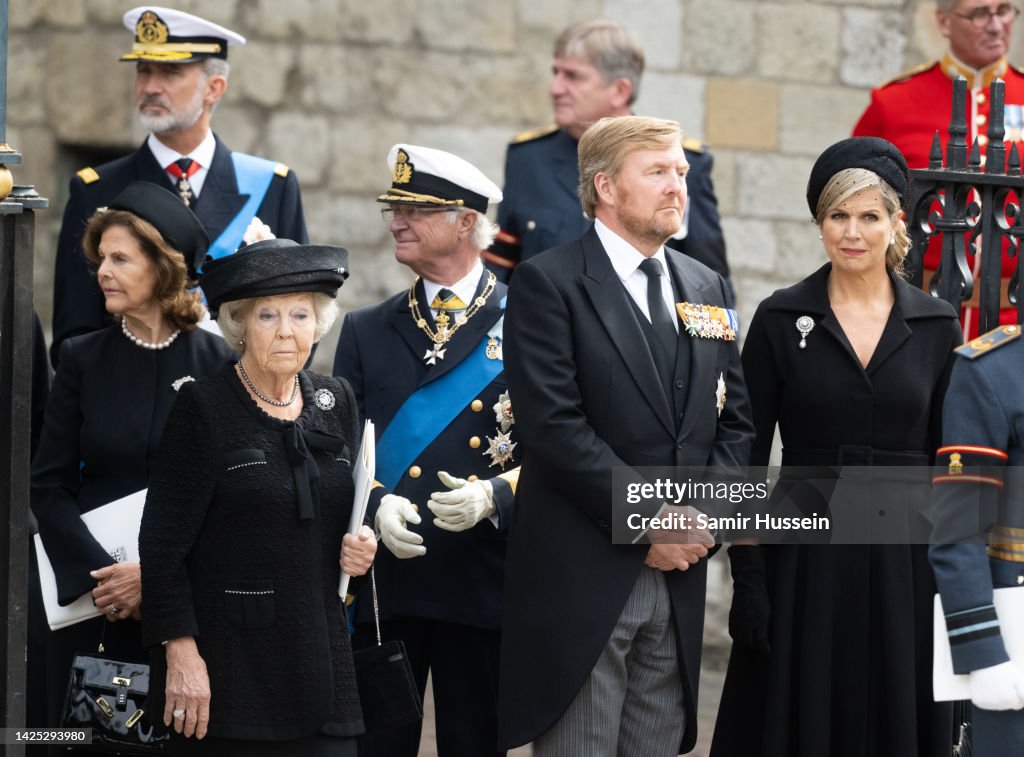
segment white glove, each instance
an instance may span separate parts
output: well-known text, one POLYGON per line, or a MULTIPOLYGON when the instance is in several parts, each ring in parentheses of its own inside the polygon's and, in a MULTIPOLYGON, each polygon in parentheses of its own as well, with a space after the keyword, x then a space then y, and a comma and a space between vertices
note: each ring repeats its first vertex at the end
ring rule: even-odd
POLYGON ((433 493, 427 504, 428 508, 437 516, 433 522, 435 526, 453 532, 458 532, 471 528, 483 519, 491 516, 497 511, 493 502, 493 489, 489 480, 469 482, 464 479, 453 477, 443 471, 438 471, 438 479, 452 491, 433 493))
POLYGON ((405 528, 407 523, 419 524, 421 520, 415 506, 406 498, 392 494, 383 496, 375 518, 375 524, 386 547, 398 558, 405 559, 425 554, 427 548, 422 545, 423 537, 405 528))
POLYGON ((1009 661, 1000 664, 972 671, 969 678, 970 694, 973 704, 981 709, 990 710, 1019 710, 1024 708, 1024 671, 1013 662, 1009 661))

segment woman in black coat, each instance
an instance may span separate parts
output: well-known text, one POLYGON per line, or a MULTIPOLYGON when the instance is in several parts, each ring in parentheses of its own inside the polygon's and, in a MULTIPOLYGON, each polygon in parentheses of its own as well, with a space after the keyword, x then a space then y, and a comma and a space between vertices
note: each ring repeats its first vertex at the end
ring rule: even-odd
POLYGON ((183 388, 168 420, 148 494, 140 536, 144 595, 143 642, 156 651, 154 687, 165 689, 164 722, 173 726, 173 755, 355 755, 355 737, 364 731, 339 581, 342 569, 353 577, 367 572, 377 546, 371 530, 362 525, 358 536, 346 533, 354 501, 353 467, 360 441, 357 405, 347 382, 302 371, 313 346, 338 313, 333 298, 347 274, 347 253, 344 249, 272 239, 258 242, 207 266, 201 283, 227 342, 241 354, 237 362, 207 379, 183 388))
POLYGON ((769 507, 790 506, 832 516, 832 544, 734 545, 729 551, 736 589, 729 623, 734 642, 711 752, 713 757, 903 757, 951 754, 951 707, 931 702, 932 599, 936 588, 927 559, 927 523, 920 510, 928 503, 927 471, 939 442, 942 400, 960 333, 954 308, 912 287, 899 276, 909 240, 900 208, 907 197, 909 182, 905 160, 890 143, 872 137, 837 142, 819 157, 808 184, 808 201, 830 262, 803 281, 762 301, 747 332, 742 358, 757 432, 750 465, 767 466, 776 424, 783 443, 783 480, 778 483, 769 507), (785 477, 797 467, 873 466, 871 483, 840 479, 817 489, 785 477))
POLYGON ((119 321, 107 329, 69 339, 61 347, 59 364, 46 409, 39 447, 32 465, 32 503, 42 542, 54 569, 59 603, 66 605, 90 592, 109 623, 98 617, 52 632, 48 638, 47 671, 50 726, 57 726, 73 654, 95 652, 102 636, 108 653, 128 659, 143 659, 138 622, 141 585, 139 563, 118 562, 91 536, 80 515, 146 487, 163 426, 181 384, 215 372, 231 359, 221 339, 196 327, 204 312, 199 295, 190 291, 209 244, 201 224, 171 191, 142 181, 132 185, 90 220, 83 239, 85 254, 95 267, 108 309, 119 321))

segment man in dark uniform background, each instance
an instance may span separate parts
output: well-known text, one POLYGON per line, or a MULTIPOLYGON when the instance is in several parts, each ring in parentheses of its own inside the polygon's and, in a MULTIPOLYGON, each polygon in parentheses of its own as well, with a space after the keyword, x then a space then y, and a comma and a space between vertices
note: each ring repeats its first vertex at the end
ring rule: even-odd
MULTIPOLYGON (((1019 324, 999 327, 959 348, 943 408, 943 446, 937 451, 934 483, 934 533, 929 553, 941 597, 954 673, 969 675, 973 754, 977 757, 1017 757, 1024 749, 1024 659, 1011 659, 1007 652, 1018 639, 1011 639, 1011 632, 998 616, 993 593, 997 589, 1008 589, 1024 598, 1024 440, 1024 386, 1021 382, 1024 348, 1019 324)), ((1014 605, 1024 607, 1024 599, 1014 605)))
MULTIPOLYGON (((448 152, 403 144, 391 149, 392 187, 377 199, 396 243, 396 259, 418 275, 409 288, 380 303, 349 313, 343 325, 333 371, 351 382, 363 416, 373 421, 377 430, 376 477, 381 484, 369 506, 386 549, 378 551, 375 568, 384 638, 404 640, 421 694, 432 675, 438 751, 440 757, 483 757, 497 752, 497 675, 506 535, 521 455, 503 371, 502 329, 506 287, 483 268, 480 256, 497 230, 484 216, 489 203, 501 201, 501 191, 474 166, 448 152), (426 505, 434 519, 424 522, 417 508, 426 505)), ((362 743, 361 754, 394 757, 416 757, 421 729, 419 723, 362 743)), ((363 601, 357 609, 356 647, 375 644, 371 606, 363 601)))
MULTIPOLYGON (((902 153, 911 169, 927 168, 932 144, 937 131, 945 154, 952 103, 953 79, 962 75, 967 81, 966 119, 968 147, 977 139, 984 162, 990 111, 989 88, 994 79, 1001 78, 1005 84, 1004 130, 1008 142, 1021 141, 1024 127, 1024 74, 1005 59, 1011 40, 1013 23, 1020 10, 1004 0, 936 0, 936 19, 940 32, 949 42, 949 48, 940 60, 927 63, 903 73, 872 91, 870 102, 853 130, 853 136, 877 136, 892 142, 902 153)), ((1016 309, 1009 306, 1006 290, 1016 262, 1003 255, 1002 323, 1016 323, 1016 309)), ((977 300, 979 289, 975 288, 975 299, 966 304, 961 313, 966 337, 977 336, 977 300)), ((939 267, 942 245, 936 240, 929 246, 924 263, 926 284, 939 267)), ((979 265, 974 267, 976 277, 980 269, 979 265)))
POLYGON ((134 97, 140 121, 151 133, 136 152, 101 166, 84 168, 72 179, 58 243, 54 287, 52 359, 56 362, 61 342, 71 336, 96 330, 109 323, 100 290, 95 284, 79 244, 86 224, 97 208, 105 206, 133 181, 143 180, 174 188, 201 221, 212 242, 209 257, 215 258, 235 252, 250 221, 256 215, 278 236, 304 243, 308 241, 297 178, 285 165, 229 150, 211 131, 211 116, 228 85, 228 47, 246 43, 242 36, 190 14, 170 9, 139 7, 124 13, 124 24, 135 36, 132 50, 120 58, 137 64, 134 97))
MULTIPOLYGON (((517 264, 547 249, 577 239, 592 223, 583 215, 578 192, 577 143, 584 130, 602 117, 628 115, 638 95, 645 62, 643 49, 633 32, 614 22, 600 19, 576 23, 563 31, 555 43, 550 89, 555 125, 518 134, 509 145, 506 157, 504 199, 498 211, 499 234, 493 246, 484 256, 488 267, 506 282, 517 264)), ((713 159, 699 140, 685 139, 683 144, 690 169, 687 179, 688 205, 684 212, 684 225, 667 244, 693 257, 728 279, 729 271, 711 175, 713 159)))

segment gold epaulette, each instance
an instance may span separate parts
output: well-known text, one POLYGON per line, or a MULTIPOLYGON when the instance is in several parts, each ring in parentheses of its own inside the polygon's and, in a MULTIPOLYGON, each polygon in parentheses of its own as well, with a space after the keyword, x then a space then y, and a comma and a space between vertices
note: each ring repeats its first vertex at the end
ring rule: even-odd
POLYGON ((282 177, 286 177, 289 172, 289 167, 282 163, 277 163, 275 167, 274 173, 278 176, 282 177))
POLYGON ((966 358, 972 360, 990 352, 997 348, 1015 340, 1021 336, 1021 326, 1014 324, 999 327, 979 336, 956 349, 957 353, 966 358))
POLYGON ((551 124, 546 126, 524 131, 517 134, 510 140, 510 144, 517 144, 533 140, 550 135, 559 130, 560 127, 556 124, 551 124))
POLYGON ((705 152, 707 148, 705 144, 698 138, 688 138, 683 139, 682 145, 685 150, 701 154, 705 152))
POLYGON ((99 180, 100 176, 93 167, 86 167, 76 172, 76 175, 87 185, 95 182, 99 180))
POLYGON ((913 67, 879 84, 876 88, 881 89, 891 84, 900 82, 906 80, 939 64, 939 61, 933 60, 913 67))

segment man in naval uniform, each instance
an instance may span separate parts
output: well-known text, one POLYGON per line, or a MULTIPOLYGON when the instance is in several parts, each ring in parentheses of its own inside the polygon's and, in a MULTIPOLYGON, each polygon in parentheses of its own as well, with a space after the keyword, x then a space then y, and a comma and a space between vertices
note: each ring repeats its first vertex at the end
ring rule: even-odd
POLYGON ((166 8, 139 7, 124 13, 124 25, 135 34, 132 49, 119 59, 136 63, 134 98, 140 121, 151 132, 137 151, 107 164, 80 169, 72 180, 59 238, 55 269, 52 358, 56 362, 61 342, 71 336, 96 330, 109 323, 102 296, 79 245, 88 219, 134 181, 143 180, 173 188, 198 216, 212 242, 208 257, 215 258, 235 252, 251 219, 258 216, 278 236, 304 243, 308 242, 298 182, 294 173, 282 164, 230 150, 211 130, 211 116, 228 87, 228 46, 244 44, 245 39, 234 32, 193 15, 166 8))
MULTIPOLYGON (((506 287, 484 269, 480 257, 497 231, 485 216, 489 203, 501 201, 501 190, 475 167, 449 152, 400 143, 388 153, 393 185, 378 200, 396 244, 396 259, 417 274, 409 288, 380 303, 348 314, 342 328, 333 373, 350 380, 363 416, 373 422, 377 431, 376 477, 380 484, 369 507, 386 549, 378 552, 375 568, 384 638, 404 640, 421 694, 432 675, 438 749, 440 757, 481 757, 497 753, 497 677, 506 538, 521 454, 503 371, 502 332, 506 287)), ((361 754, 414 757, 418 751, 420 724, 363 743, 361 754)), ((376 644, 370 603, 359 601, 355 646, 376 644)))
MULTIPOLYGON (((902 153, 911 169, 927 168, 932 145, 937 131, 945 154, 952 104, 953 80, 960 75, 966 79, 968 91, 966 107, 967 141, 968 147, 977 139, 984 160, 990 111, 989 88, 994 79, 1001 78, 1005 84, 1004 132, 1008 141, 1020 141, 1024 115, 1024 73, 1006 60, 1011 40, 1013 23, 1020 10, 1005 0, 936 0, 936 17, 940 32, 949 42, 948 49, 941 59, 914 68, 872 90, 870 103, 855 126, 852 136, 877 136, 892 142, 902 153)), ((1001 322, 1016 322, 1016 310, 1010 307, 1005 291, 1015 263, 1004 255, 1001 322)), ((929 247, 924 262, 926 284, 940 265, 941 246, 936 239, 929 247)), ((974 300, 965 306, 962 313, 966 336, 977 336, 977 287, 974 300)))
MULTIPOLYGON (((943 407, 943 446, 937 451, 934 483, 934 534, 929 552, 943 605, 954 673, 969 675, 973 754, 977 757, 1011 757, 1024 751, 1024 658, 1010 659, 1007 650, 1011 645, 1010 630, 1000 622, 994 603, 994 589, 1008 589, 1020 597, 1015 606, 1024 608, 1024 385, 1021 381, 1024 349, 1020 325, 1005 325, 978 338, 959 348, 943 407)), ((1019 625, 1014 633, 1024 633, 1019 625)))
MULTIPOLYGON (((632 31, 614 22, 600 19, 575 23, 563 31, 556 41, 550 89, 555 125, 521 133, 512 140, 506 155, 504 199, 498 211, 499 235, 484 257, 488 267, 506 282, 516 265, 547 249, 577 239, 593 223, 583 215, 578 188, 577 143, 586 128, 602 117, 628 115, 638 95, 645 62, 642 46, 632 31)), ((729 271, 711 175, 713 159, 699 140, 686 138, 683 145, 691 169, 687 177, 688 202, 682 227, 667 244, 694 258, 728 279, 729 271)))

